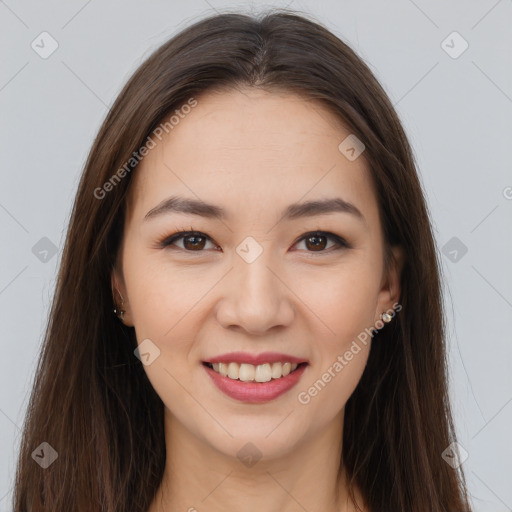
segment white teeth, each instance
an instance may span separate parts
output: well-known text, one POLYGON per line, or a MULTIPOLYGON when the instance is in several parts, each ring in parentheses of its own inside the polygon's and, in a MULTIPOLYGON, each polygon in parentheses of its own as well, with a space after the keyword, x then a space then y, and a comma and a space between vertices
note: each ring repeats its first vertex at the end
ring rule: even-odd
POLYGON ((255 378, 253 379, 257 382, 267 382, 271 380, 272 376, 272 370, 270 364, 266 363, 266 364, 256 366, 255 378))
POLYGON ((228 366, 224 363, 219 363, 219 368, 218 370, 221 375, 225 377, 228 375, 228 369, 227 371, 228 366))
POLYGON ((272 364, 272 378, 280 378, 282 375, 282 364, 279 362, 272 364))
POLYGON ((255 374, 255 368, 253 365, 247 364, 241 364, 240 366, 238 378, 242 381, 249 382, 254 380, 255 374))
POLYGON ((213 370, 219 373, 224 377, 228 377, 234 380, 240 380, 246 382, 267 382, 273 379, 277 379, 286 376, 298 367, 297 363, 286 362, 266 363, 256 366, 244 363, 240 364, 233 362, 227 363, 212 363, 213 370))
POLYGON ((234 362, 232 362, 228 364, 228 377, 232 379, 238 379, 239 377, 239 364, 234 362))

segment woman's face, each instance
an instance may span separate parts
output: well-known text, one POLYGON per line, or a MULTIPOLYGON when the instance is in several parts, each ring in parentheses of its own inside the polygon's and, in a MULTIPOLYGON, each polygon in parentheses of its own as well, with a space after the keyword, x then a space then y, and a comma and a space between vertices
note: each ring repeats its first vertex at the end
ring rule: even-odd
POLYGON ((376 196, 364 158, 350 150, 350 139, 341 144, 350 134, 326 108, 293 95, 249 90, 200 95, 195 106, 162 138, 137 167, 131 186, 119 264, 113 282, 124 298, 125 323, 134 326, 148 378, 166 407, 166 421, 205 446, 234 457, 245 444, 270 459, 282 456, 331 428, 341 433, 344 406, 362 375, 369 352, 371 327, 381 327, 380 314, 391 310, 399 295, 397 272, 383 268, 383 243, 376 196), (172 235, 185 231, 196 232, 172 239, 172 235))

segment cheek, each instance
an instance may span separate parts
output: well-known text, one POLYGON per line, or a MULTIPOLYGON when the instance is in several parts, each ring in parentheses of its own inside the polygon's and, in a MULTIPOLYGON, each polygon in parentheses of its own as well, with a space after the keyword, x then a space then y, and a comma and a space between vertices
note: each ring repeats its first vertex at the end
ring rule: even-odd
POLYGON ((183 330, 187 327, 191 327, 190 319, 200 308, 202 299, 215 281, 214 276, 184 268, 173 267, 163 253, 157 256, 148 254, 135 248, 128 250, 124 263, 125 280, 130 299, 130 306, 137 332, 144 337, 153 337, 160 339, 162 343, 171 338, 178 340, 184 340, 188 337, 183 330))
POLYGON ((297 397, 298 401, 310 417, 315 417, 318 425, 324 425, 330 422, 345 406, 360 380, 366 365, 370 349, 370 343, 365 344, 357 342, 348 345, 347 350, 339 351, 326 361, 326 364, 316 368, 311 374, 299 391, 297 397))
POLYGON ((333 301, 325 304, 324 315, 324 320, 334 332, 324 336, 315 337, 314 343, 315 351, 315 363, 311 367, 307 377, 297 393, 298 401, 310 417, 316 417, 318 426, 325 425, 334 419, 341 411, 357 386, 363 373, 368 359, 372 337, 371 324, 373 316, 373 310, 366 294, 347 296, 342 293, 330 295, 333 301))
POLYGON ((360 333, 373 325, 376 304, 378 296, 378 277, 364 261, 353 259, 345 265, 333 268, 326 269, 325 273, 304 273, 298 281, 297 295, 319 320, 318 324, 322 338, 328 343, 322 348, 322 352, 330 352, 343 349, 347 345, 360 333))
POLYGON ((154 389, 168 408, 190 410, 194 407, 193 400, 182 390, 185 384, 187 388, 197 369, 197 357, 194 357, 194 343, 198 326, 197 316, 201 310, 201 300, 211 286, 195 273, 171 269, 171 265, 162 257, 155 257, 134 245, 127 246, 123 263, 124 276, 130 302, 130 309, 135 327, 137 341, 139 345, 148 338, 156 346, 158 355, 144 369, 154 389))
POLYGON ((308 377, 298 392, 298 402, 324 421, 329 421, 339 412, 355 389, 363 373, 369 355, 373 322, 378 291, 379 277, 363 259, 359 259, 357 263, 353 261, 335 271, 329 269, 329 278, 323 279, 303 279, 302 297, 307 297, 306 303, 321 321, 317 323, 320 329, 313 343, 317 362, 311 368, 308 377), (305 296, 306 289, 310 291, 305 296))

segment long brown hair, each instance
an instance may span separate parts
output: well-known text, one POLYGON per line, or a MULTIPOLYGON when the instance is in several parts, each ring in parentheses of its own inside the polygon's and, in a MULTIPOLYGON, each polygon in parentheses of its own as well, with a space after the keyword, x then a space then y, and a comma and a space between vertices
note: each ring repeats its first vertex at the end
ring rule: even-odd
POLYGON ((350 47, 316 21, 283 8, 253 16, 237 13, 224 13, 198 21, 162 45, 137 69, 112 106, 93 144, 76 195, 51 310, 24 425, 15 480, 14 505, 15 512, 146 512, 161 482, 165 463, 163 405, 133 352, 137 345, 134 329, 123 325, 112 312, 111 275, 123 231, 126 195, 137 164, 129 158, 142 147, 163 118, 207 90, 249 86, 298 94, 324 104, 361 140, 376 189, 387 255, 392 244, 402 245, 406 255, 401 280, 401 312, 376 335, 362 379, 346 405, 342 461, 352 486, 358 486, 370 512, 469 511, 464 475, 443 461, 442 451, 456 439, 447 392, 445 329, 439 264, 427 208, 410 146, 394 109, 382 87, 365 64, 350 47), (49 443, 59 456, 46 470, 36 463, 31 454, 43 442, 49 443), (123 167, 122 179, 111 179, 123 167))

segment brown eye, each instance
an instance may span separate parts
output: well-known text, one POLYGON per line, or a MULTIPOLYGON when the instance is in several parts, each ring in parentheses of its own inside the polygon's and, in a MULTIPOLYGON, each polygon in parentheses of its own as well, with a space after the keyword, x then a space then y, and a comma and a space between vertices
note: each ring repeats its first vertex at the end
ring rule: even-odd
MULTIPOLYGON (((182 249, 189 252, 203 252, 208 241, 212 242, 210 238, 202 233, 198 232, 180 232, 173 235, 162 242, 161 245, 163 247, 168 247, 173 245, 177 246, 178 249, 182 249), (180 241, 181 239, 183 242, 182 246, 179 246, 176 242, 180 241)), ((212 244, 213 248, 215 246, 212 244)))
POLYGON ((332 252, 325 249, 330 249, 334 246, 338 245, 338 248, 349 248, 349 244, 342 238, 338 236, 331 233, 319 232, 312 232, 314 233, 309 233, 302 237, 299 242, 303 241, 306 247, 307 252, 332 252), (328 247, 328 240, 334 241, 334 243, 328 247))
POLYGON ((204 248, 206 242, 206 238, 201 236, 191 235, 189 236, 183 237, 184 242, 184 247, 187 249, 194 250, 198 249, 200 250, 204 248))
MULTIPOLYGON (((202 252, 207 249, 206 244, 211 243, 211 248, 215 249, 216 247, 208 236, 203 233, 194 231, 182 231, 167 238, 160 243, 160 247, 171 247, 183 250, 187 252, 202 252), (176 242, 183 241, 181 246, 176 242)), ((344 248, 348 249, 350 246, 344 239, 332 233, 322 232, 314 232, 305 234, 295 245, 304 241, 307 252, 319 253, 332 252, 328 249, 344 248), (329 246, 329 239, 334 243, 329 246)))
POLYGON ((306 246, 314 251, 321 250, 325 249, 325 248, 327 244, 327 237, 323 235, 311 235, 313 236, 309 236, 305 239, 306 243, 306 246))

